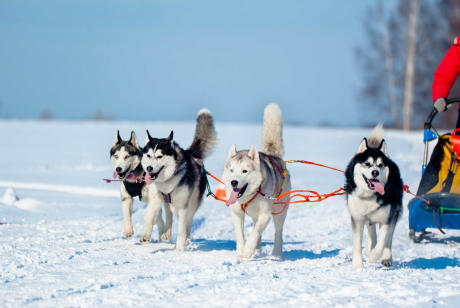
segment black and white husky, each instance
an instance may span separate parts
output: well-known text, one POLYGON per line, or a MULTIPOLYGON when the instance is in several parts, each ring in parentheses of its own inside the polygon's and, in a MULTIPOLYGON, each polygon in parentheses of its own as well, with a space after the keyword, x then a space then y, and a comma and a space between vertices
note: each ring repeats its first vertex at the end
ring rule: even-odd
MULTIPOLYGON (((212 116, 208 110, 202 109, 198 114, 194 139, 190 147, 185 150, 178 145, 173 139, 173 132, 166 138, 152 138, 147 130, 146 146, 143 148, 142 163, 143 169, 147 172, 146 177, 147 181, 152 181, 161 194, 165 203, 169 204, 173 213, 177 216, 178 224, 178 233, 176 243, 176 251, 183 251, 190 236, 193 217, 201 203, 206 184, 206 175, 204 172, 201 160, 207 157, 211 152, 217 142, 217 135, 214 126, 212 116)), ((157 217, 160 213, 154 212, 152 217, 157 217)))
POLYGON ((349 211, 351 216, 353 247, 353 268, 358 269, 363 267, 361 245, 364 225, 367 225, 368 233, 368 241, 366 252, 370 262, 376 262, 382 256, 382 264, 386 267, 392 266, 392 254, 391 250, 393 234, 397 221, 402 212, 402 205, 403 185, 398 167, 388 156, 385 142, 383 138, 383 129, 379 124, 372 132, 368 138, 363 139, 356 154, 349 164, 346 170, 346 183, 345 187, 349 211), (375 224, 380 224, 377 238, 375 224))
POLYGON ((168 207, 166 210, 166 221, 167 219, 166 229, 161 215, 154 217, 151 216, 152 208, 157 206, 157 200, 160 200, 160 214, 161 212, 161 196, 154 185, 147 185, 143 180, 145 174, 142 168, 141 161, 142 153, 138 143, 136 135, 132 130, 130 139, 126 141, 120 137, 119 131, 117 131, 116 137, 113 145, 110 151, 110 158, 114 173, 114 178, 118 177, 121 181, 121 198, 124 217, 124 236, 131 237, 134 233, 132 222, 133 199, 138 196, 142 202, 146 202, 148 206, 145 216, 145 228, 143 233, 139 240, 142 242, 150 241, 152 229, 154 224, 158 225, 160 236, 163 240, 169 240, 167 231, 171 229, 172 219, 172 215, 168 207))
MULTIPOLYGON (((261 153, 253 145, 250 150, 236 151, 236 145, 231 146, 224 169, 223 178, 228 198, 227 205, 231 207, 232 218, 235 230, 237 255, 244 258, 252 257, 256 249, 260 247, 262 233, 273 216, 275 226, 275 238, 272 256, 282 257, 282 239, 283 227, 287 212, 287 207, 283 212, 283 205, 274 204, 275 200, 267 198, 267 196, 276 197, 284 192, 290 191, 291 187, 289 174, 282 159, 283 153, 282 128, 282 114, 277 104, 270 104, 265 108, 262 135, 261 153), (245 243, 244 235, 244 220, 246 212, 252 219, 255 225, 245 243)), ((287 196, 281 200, 281 202, 287 201, 287 196)))

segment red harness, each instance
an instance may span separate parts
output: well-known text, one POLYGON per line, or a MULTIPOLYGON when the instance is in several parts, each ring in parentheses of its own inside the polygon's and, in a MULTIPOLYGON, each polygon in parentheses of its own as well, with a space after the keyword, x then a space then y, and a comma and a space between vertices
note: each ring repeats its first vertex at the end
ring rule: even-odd
MULTIPOLYGON (((282 171, 282 170, 276 162, 272 157, 269 157, 269 158, 271 162, 275 167, 278 171, 282 177, 282 183, 279 188, 278 191, 277 197, 281 194, 282 190, 282 187, 284 183, 284 181, 286 177, 286 170, 282 171)), ((260 185, 258 189, 252 198, 247 202, 243 204, 241 204, 241 208, 245 213, 247 206, 258 196, 256 195, 260 195, 265 198, 266 194, 261 192, 261 187, 260 185)), ((284 210, 287 205, 285 205, 285 207, 283 209, 280 213, 284 211, 284 210)))

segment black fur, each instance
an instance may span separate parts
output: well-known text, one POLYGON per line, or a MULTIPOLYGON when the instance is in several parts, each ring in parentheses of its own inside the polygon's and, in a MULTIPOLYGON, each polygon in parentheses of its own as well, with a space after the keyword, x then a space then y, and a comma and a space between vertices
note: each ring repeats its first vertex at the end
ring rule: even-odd
POLYGON ((196 174, 200 174, 199 193, 199 199, 201 199, 206 187, 206 176, 200 165, 195 160, 190 150, 185 150, 172 140, 173 133, 172 131, 168 138, 151 138, 149 134, 149 142, 145 146, 142 153, 147 153, 151 149, 160 149, 164 155, 173 156, 176 161, 177 166, 174 175, 176 175, 184 170, 186 170, 178 185, 185 185, 189 187, 192 187, 197 179, 196 174))
POLYGON ((401 178, 399 169, 397 165, 383 153, 380 149, 368 147, 364 152, 355 155, 348 165, 345 174, 346 179, 345 190, 347 194, 351 194, 355 190, 357 185, 354 180, 354 168, 357 163, 364 163, 370 156, 375 160, 380 157, 384 165, 389 168, 389 174, 387 182, 385 185, 385 194, 381 195, 374 191, 374 193, 380 206, 391 206, 389 220, 394 219, 398 219, 402 212, 403 183, 401 178))
POLYGON ((130 141, 124 141, 122 140, 112 147, 110 151, 110 157, 114 155, 123 145, 130 155, 135 156, 141 156, 141 149, 137 149, 130 141))

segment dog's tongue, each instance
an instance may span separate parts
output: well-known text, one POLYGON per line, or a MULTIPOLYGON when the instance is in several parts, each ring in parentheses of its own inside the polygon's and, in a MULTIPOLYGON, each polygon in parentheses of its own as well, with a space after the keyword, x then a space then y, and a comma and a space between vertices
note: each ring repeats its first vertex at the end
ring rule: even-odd
POLYGON ((381 195, 384 195, 385 193, 384 185, 379 181, 375 180, 371 180, 372 183, 374 187, 374 190, 381 195))
POLYGON ((113 179, 117 179, 118 175, 117 171, 116 173, 115 171, 113 174, 113 179))
POLYGON ((232 190, 232 191, 229 198, 226 202, 226 206, 229 206, 235 203, 237 200, 239 192, 239 190, 232 190))
POLYGON ((153 182, 149 173, 147 172, 144 178, 145 182, 149 185, 153 183, 153 182))

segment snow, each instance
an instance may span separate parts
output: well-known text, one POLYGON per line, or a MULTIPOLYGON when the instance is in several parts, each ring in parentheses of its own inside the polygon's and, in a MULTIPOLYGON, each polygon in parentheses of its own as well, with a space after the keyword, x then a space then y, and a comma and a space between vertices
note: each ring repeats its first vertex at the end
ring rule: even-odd
MULTIPOLYGON (((109 151, 118 128, 125 139, 133 128, 143 141, 146 128, 158 137, 166 137, 173 128, 176 139, 185 148, 193 138, 194 123, 61 122, 1 121, 0 166, 0 300, 1 307, 138 306, 222 306, 251 307, 289 305, 299 306, 384 307, 457 307, 460 300, 460 259, 459 254, 460 232, 451 230, 444 236, 435 230, 431 240, 414 245, 408 238, 408 214, 406 209, 396 229, 393 245, 394 267, 387 269, 365 261, 363 270, 356 271, 351 268, 351 229, 344 197, 333 197, 319 204, 290 206, 284 230, 284 256, 282 260, 270 258, 274 230, 272 222, 263 235, 262 247, 250 261, 236 257, 233 228, 229 210, 220 202, 207 198, 195 217, 192 233, 192 243, 183 254, 174 251, 174 243, 160 243, 155 229, 151 243, 141 244, 137 240, 143 229, 144 205, 136 200, 133 217, 135 236, 129 239, 123 238, 123 220, 117 183, 106 184, 102 179, 111 177, 109 151)), ((369 135, 370 129, 331 128, 286 126, 284 131, 285 159, 304 159, 344 169, 364 136, 369 135)), ((389 154, 400 167, 405 182, 415 192, 418 184, 423 149, 421 132, 385 131, 389 154)), ((261 124, 243 125, 216 123, 219 143, 212 156, 205 162, 208 170, 219 177, 230 145, 236 143, 238 149, 249 148, 251 144, 260 145, 261 124)), ((343 175, 333 170, 298 164, 289 164, 294 189, 313 189, 321 193, 331 192, 344 184, 343 175)), ((412 196, 404 195, 405 207, 412 196)), ((178 227, 174 223, 173 240, 178 227)), ((252 225, 247 218, 247 230, 252 225)))

